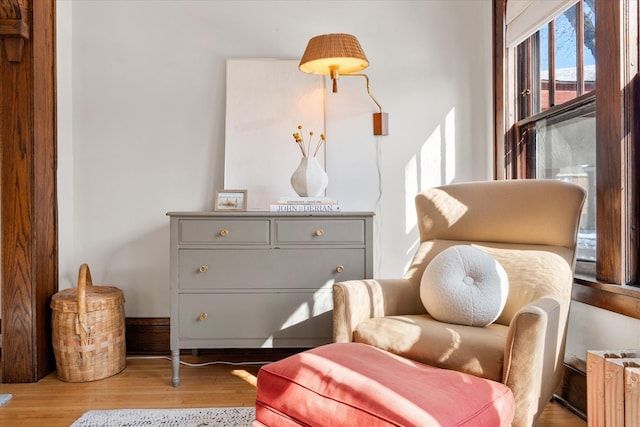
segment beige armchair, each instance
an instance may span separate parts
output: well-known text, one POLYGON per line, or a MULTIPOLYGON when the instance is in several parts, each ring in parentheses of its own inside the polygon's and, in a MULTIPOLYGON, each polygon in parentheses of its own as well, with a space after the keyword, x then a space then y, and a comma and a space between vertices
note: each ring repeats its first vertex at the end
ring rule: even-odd
POLYGON ((502 382, 512 389, 516 402, 515 426, 531 426, 548 402, 562 377, 566 328, 571 291, 578 225, 585 194, 581 187, 554 180, 508 180, 446 185, 425 191, 416 196, 417 219, 421 243, 405 276, 399 279, 357 280, 334 284, 334 341, 339 342, 362 342, 431 365, 459 371, 502 382), (433 257, 449 246, 470 244, 486 251, 504 267, 509 281, 509 294, 503 311, 495 322, 484 328, 438 322, 427 313, 419 297, 422 273, 433 257))

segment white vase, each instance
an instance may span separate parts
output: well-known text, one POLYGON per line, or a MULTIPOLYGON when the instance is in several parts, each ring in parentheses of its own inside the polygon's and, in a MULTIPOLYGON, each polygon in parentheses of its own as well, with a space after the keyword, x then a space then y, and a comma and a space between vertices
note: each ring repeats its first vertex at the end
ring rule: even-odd
POLYGON ((325 189, 328 183, 328 177, 326 173, 320 165, 316 157, 302 157, 299 165, 293 173, 291 177, 291 183, 293 188, 298 195, 302 197, 319 197, 325 189))

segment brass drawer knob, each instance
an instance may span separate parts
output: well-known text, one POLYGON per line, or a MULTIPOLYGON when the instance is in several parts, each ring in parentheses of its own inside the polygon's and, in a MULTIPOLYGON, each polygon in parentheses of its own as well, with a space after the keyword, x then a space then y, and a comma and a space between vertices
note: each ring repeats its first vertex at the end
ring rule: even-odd
POLYGON ((315 236, 319 236, 318 237, 323 235, 324 234, 324 230, 322 228, 315 230, 315 236))
POLYGON ((209 315, 205 312, 204 312, 199 315, 199 320, 202 321, 206 320, 208 316, 209 315))
POLYGON ((338 273, 342 273, 344 271, 344 267, 343 265, 339 265, 338 267, 337 265, 336 272, 338 273))
POLYGON ((204 265, 202 265, 201 267, 200 265, 199 272, 204 273, 208 271, 208 266, 204 265))
POLYGON ((222 229, 220 232, 220 236, 225 237, 229 234, 229 230, 227 229, 222 229))

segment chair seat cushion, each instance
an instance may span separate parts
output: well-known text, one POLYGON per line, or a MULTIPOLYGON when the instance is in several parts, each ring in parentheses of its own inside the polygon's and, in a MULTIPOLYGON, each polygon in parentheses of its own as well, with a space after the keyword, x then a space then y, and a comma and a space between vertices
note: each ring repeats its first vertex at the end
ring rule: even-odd
POLYGON ((501 382, 504 356, 508 327, 495 323, 483 328, 469 326, 441 323, 427 314, 417 315, 393 316, 373 318, 368 319, 358 324, 353 334, 353 341, 368 344, 395 354, 430 365, 462 372, 501 382))
POLYGON ((300 353, 262 367, 258 375, 255 426, 320 426, 419 426, 423 427, 476 426, 483 425, 495 427, 511 425, 515 410, 515 404, 511 390, 503 384, 453 371, 431 367, 360 343, 334 343, 300 353))

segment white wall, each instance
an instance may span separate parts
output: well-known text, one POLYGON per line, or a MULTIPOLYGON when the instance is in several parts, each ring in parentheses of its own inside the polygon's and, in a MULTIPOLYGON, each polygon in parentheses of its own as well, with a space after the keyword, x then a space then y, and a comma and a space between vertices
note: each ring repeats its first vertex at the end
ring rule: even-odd
POLYGON ((377 109, 367 95, 363 79, 341 77, 339 94, 327 93, 327 169, 330 179, 328 192, 350 210, 376 210, 376 275, 383 278, 402 274, 413 253, 418 237, 413 214, 413 195, 426 186, 448 182, 488 179, 491 175, 491 0, 369 1, 81 1, 59 0, 59 66, 60 288, 75 286, 79 263, 88 262, 96 284, 113 284, 123 289, 126 299, 125 310, 128 317, 169 316, 169 248, 168 211, 212 210, 215 190, 223 187, 225 103, 225 62, 227 58, 300 58, 310 37, 323 33, 344 32, 357 35, 370 61, 371 90, 390 117, 390 135, 383 137, 372 136, 371 114, 377 109))
POLYGON ((571 306, 565 356, 565 360, 579 359, 585 362, 587 350, 617 350, 640 349, 640 320, 629 317, 574 301, 571 306))
MULTIPOLYGON (((390 117, 390 136, 372 137, 371 113, 376 111, 360 78, 340 78, 338 94, 327 93, 327 169, 330 179, 328 193, 352 210, 376 210, 376 276, 387 277, 402 275, 418 241, 412 196, 423 187, 445 183, 491 178, 491 0, 364 1, 82 1, 58 0, 58 40, 60 288, 75 286, 79 263, 89 262, 96 283, 117 285, 125 291, 127 317, 169 316, 169 238, 167 210, 212 210, 215 189, 223 187, 226 58, 300 58, 310 36, 331 32, 345 32, 357 35, 372 65, 365 72, 371 77, 371 90, 390 117)), ((640 321, 577 303, 572 306, 567 355, 583 358, 586 349, 638 347, 640 321)))

